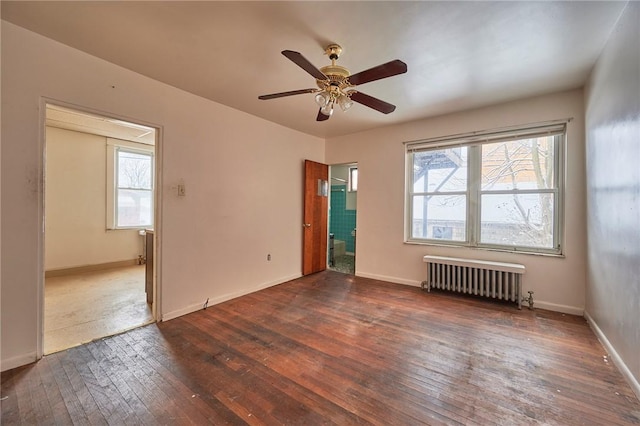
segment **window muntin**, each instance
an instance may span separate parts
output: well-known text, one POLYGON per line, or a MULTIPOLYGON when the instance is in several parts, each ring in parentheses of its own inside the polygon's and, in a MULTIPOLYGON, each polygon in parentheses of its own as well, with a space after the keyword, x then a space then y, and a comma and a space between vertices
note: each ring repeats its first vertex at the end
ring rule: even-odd
POLYGON ((407 148, 408 189, 407 198, 407 242, 438 243, 531 252, 560 253, 561 172, 561 157, 564 134, 564 123, 561 128, 543 129, 533 133, 529 131, 519 137, 518 131, 508 137, 493 138, 489 135, 470 142, 462 140, 448 140, 446 146, 431 146, 427 143, 409 144, 407 148))

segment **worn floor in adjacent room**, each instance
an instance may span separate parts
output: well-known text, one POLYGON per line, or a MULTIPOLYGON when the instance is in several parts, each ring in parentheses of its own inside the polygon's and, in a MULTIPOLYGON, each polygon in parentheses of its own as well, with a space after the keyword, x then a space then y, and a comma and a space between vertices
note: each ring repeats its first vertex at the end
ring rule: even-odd
POLYGON ((335 255, 334 264, 329 267, 332 270, 339 272, 351 274, 355 274, 355 255, 349 254, 342 255, 336 256, 335 255))
POLYGON ((137 265, 76 274, 46 278, 45 285, 44 352, 48 354, 89 342, 95 339, 115 334, 154 321, 150 307, 146 302, 145 286, 144 282, 145 272, 144 265, 137 265))

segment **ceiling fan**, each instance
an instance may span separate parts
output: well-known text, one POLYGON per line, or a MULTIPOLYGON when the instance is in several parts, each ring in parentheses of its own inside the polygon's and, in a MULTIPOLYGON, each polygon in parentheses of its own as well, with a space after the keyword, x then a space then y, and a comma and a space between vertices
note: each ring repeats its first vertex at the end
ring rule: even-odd
POLYGON ((316 120, 321 121, 328 120, 333 113, 334 105, 338 104, 344 112, 353 105, 353 101, 369 107, 385 114, 389 114, 395 110, 396 106, 365 94, 356 89, 356 86, 407 72, 407 65, 399 60, 394 60, 358 73, 351 75, 347 69, 336 64, 342 50, 341 46, 332 43, 324 50, 333 64, 318 69, 298 52, 287 50, 280 52, 285 56, 316 79, 317 88, 311 88, 258 96, 262 100, 266 100, 295 95, 311 93, 316 93, 315 100, 320 108, 316 120))

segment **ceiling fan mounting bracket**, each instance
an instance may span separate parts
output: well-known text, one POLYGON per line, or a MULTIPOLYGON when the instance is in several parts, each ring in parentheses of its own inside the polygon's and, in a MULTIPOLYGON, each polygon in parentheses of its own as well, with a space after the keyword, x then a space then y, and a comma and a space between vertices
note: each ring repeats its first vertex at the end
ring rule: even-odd
POLYGON ((337 60, 342 52, 342 47, 337 44, 329 44, 325 50, 325 52, 329 57, 332 61, 333 61, 337 60))

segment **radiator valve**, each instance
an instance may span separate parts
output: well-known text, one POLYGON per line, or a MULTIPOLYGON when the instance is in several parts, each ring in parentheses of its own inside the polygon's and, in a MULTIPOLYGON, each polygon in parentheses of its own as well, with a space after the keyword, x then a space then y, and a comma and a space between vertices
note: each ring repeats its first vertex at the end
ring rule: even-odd
POLYGON ((528 291, 529 296, 522 299, 523 302, 527 302, 529 305, 529 309, 532 310, 534 305, 533 294, 535 293, 532 291, 528 291))

